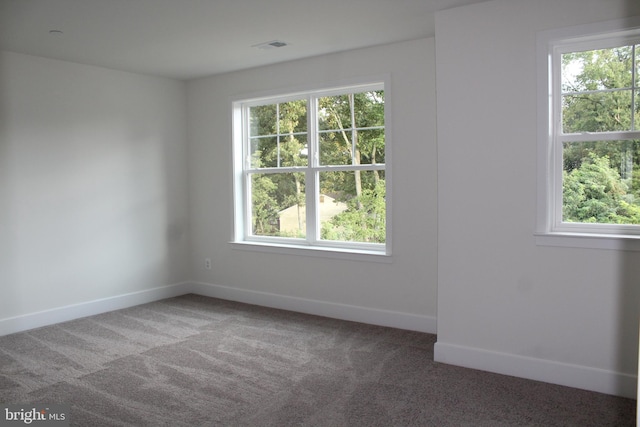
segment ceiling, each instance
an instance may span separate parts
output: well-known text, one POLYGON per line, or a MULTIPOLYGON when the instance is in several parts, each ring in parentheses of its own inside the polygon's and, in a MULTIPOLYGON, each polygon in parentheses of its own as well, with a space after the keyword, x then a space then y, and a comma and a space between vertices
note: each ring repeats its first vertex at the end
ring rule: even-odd
POLYGON ((434 11, 480 2, 485 0, 0 0, 0 50, 4 50, 140 73, 183 79, 189 79, 334 52, 426 37, 434 35, 434 11), (280 40, 288 45, 279 48, 259 49, 254 45, 280 40))

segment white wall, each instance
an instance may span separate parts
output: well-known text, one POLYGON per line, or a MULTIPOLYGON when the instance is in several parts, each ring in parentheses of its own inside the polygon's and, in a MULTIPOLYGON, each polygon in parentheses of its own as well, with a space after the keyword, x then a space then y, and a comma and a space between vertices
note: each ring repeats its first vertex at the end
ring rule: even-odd
POLYGON ((0 51, 0 320, 172 284, 188 278, 187 251, 187 229, 188 213, 186 149, 186 83, 0 51))
POLYGON ((189 148, 193 277, 197 282, 217 287, 201 287, 199 291, 237 299, 347 318, 356 311, 364 316, 356 319, 435 331, 437 264, 436 176, 434 44, 433 38, 341 53, 195 80, 188 83, 189 148), (284 91, 328 84, 338 84, 347 79, 387 73, 391 74, 391 87, 387 89, 388 103, 393 116, 392 151, 395 167, 393 171, 393 263, 376 263, 234 250, 230 244, 232 224, 232 186, 230 116, 232 98, 277 89, 284 91), (387 322, 382 318, 411 319, 409 323, 387 322), (213 269, 204 269, 204 258, 213 259, 213 269))
POLYGON ((536 204, 536 35, 538 31, 612 19, 640 13, 640 3, 615 0, 497 0, 445 11, 436 15, 436 51, 438 107, 438 207, 439 215, 438 342, 436 346, 436 360, 616 394, 634 396, 638 334, 638 303, 640 299, 640 252, 630 252, 536 246, 534 235, 536 204))

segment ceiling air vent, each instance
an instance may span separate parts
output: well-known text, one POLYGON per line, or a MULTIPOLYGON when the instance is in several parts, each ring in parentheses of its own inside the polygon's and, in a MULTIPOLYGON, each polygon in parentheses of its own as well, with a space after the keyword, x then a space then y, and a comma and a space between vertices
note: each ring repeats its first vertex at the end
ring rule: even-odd
POLYGON ((287 43, 282 41, 277 40, 273 40, 273 41, 266 42, 254 45, 251 47, 257 48, 262 50, 266 50, 270 49, 279 48, 286 46, 287 46, 287 43))

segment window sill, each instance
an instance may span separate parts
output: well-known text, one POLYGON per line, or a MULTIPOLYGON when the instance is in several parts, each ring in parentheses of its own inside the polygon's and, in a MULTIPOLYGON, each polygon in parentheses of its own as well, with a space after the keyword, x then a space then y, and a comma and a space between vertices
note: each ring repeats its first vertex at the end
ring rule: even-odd
POLYGON ((626 235, 580 233, 558 232, 548 232, 546 233, 535 233, 536 244, 540 246, 566 247, 626 251, 640 251, 640 236, 626 235))
POLYGON ((234 249, 239 250, 272 253, 290 255, 329 258, 352 261, 356 261, 386 263, 393 263, 391 255, 383 252, 367 250, 349 249, 336 248, 332 247, 304 246, 255 242, 232 242, 230 243, 234 249))

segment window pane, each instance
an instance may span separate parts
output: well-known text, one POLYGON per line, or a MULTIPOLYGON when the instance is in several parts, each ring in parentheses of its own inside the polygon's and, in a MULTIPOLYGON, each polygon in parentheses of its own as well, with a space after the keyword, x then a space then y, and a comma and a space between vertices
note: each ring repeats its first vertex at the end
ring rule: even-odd
POLYGON ((277 104, 273 104, 269 105, 264 105, 249 108, 250 124, 250 136, 257 136, 272 135, 276 134, 277 115, 277 104))
POLYGON ((561 55, 561 61, 562 65, 561 72, 561 85, 562 93, 571 92, 578 92, 586 90, 585 86, 578 77, 582 74, 584 67, 583 61, 579 58, 576 58, 574 53, 569 53, 561 55))
POLYGON ((252 234, 258 236, 305 237, 306 233, 305 208, 305 194, 304 173, 278 173, 274 174, 251 174, 251 196, 252 234))
POLYGON ((639 44, 635 46, 635 79, 636 77, 635 85, 636 87, 640 87, 640 44, 639 44))
POLYGON ((352 165, 352 150, 353 132, 350 130, 345 131, 323 132, 319 133, 320 161, 321 165, 352 165))
POLYGON ((351 106, 353 102, 353 95, 338 95, 340 96, 323 97, 318 99, 318 130, 342 130, 351 128, 351 106))
POLYGON ((301 166, 306 166, 308 162, 308 157, 306 149, 307 145, 307 134, 292 134, 282 137, 280 144, 280 166, 284 167, 301 166))
POLYGON ((640 224, 640 139, 631 141, 602 141, 565 143, 563 147, 563 222, 570 222, 616 224, 640 224))
POLYGON ((631 90, 591 93, 572 95, 564 95, 562 99, 562 111, 563 133, 620 131, 631 130, 631 90))
POLYGON ((640 93, 636 93, 635 97, 635 101, 634 122, 634 129, 632 130, 640 130, 640 93))
POLYGON ((629 88, 632 84, 632 46, 627 46, 606 49, 567 53, 562 55, 562 92, 577 92, 623 88, 629 88))
POLYGON ((279 108, 280 116, 280 126, 279 130, 280 134, 303 133, 307 131, 307 100, 297 100, 280 104, 279 108))
POLYGON ((357 131, 357 149, 356 158, 360 157, 356 164, 385 164, 385 136, 384 129, 369 129, 367 130, 361 130, 357 131))
POLYGON ((354 93, 354 112, 356 124, 355 125, 359 128, 384 126, 384 91, 373 91, 373 92, 354 93))
POLYGON ((345 171, 341 172, 320 172, 320 194, 319 207, 321 226, 321 239, 326 240, 353 242, 384 243, 386 239, 386 206, 385 202, 386 192, 384 171, 345 171))
POLYGON ((250 138, 251 166, 253 168, 276 167, 278 158, 277 156, 278 152, 277 139, 276 137, 263 137, 259 138, 250 138))

